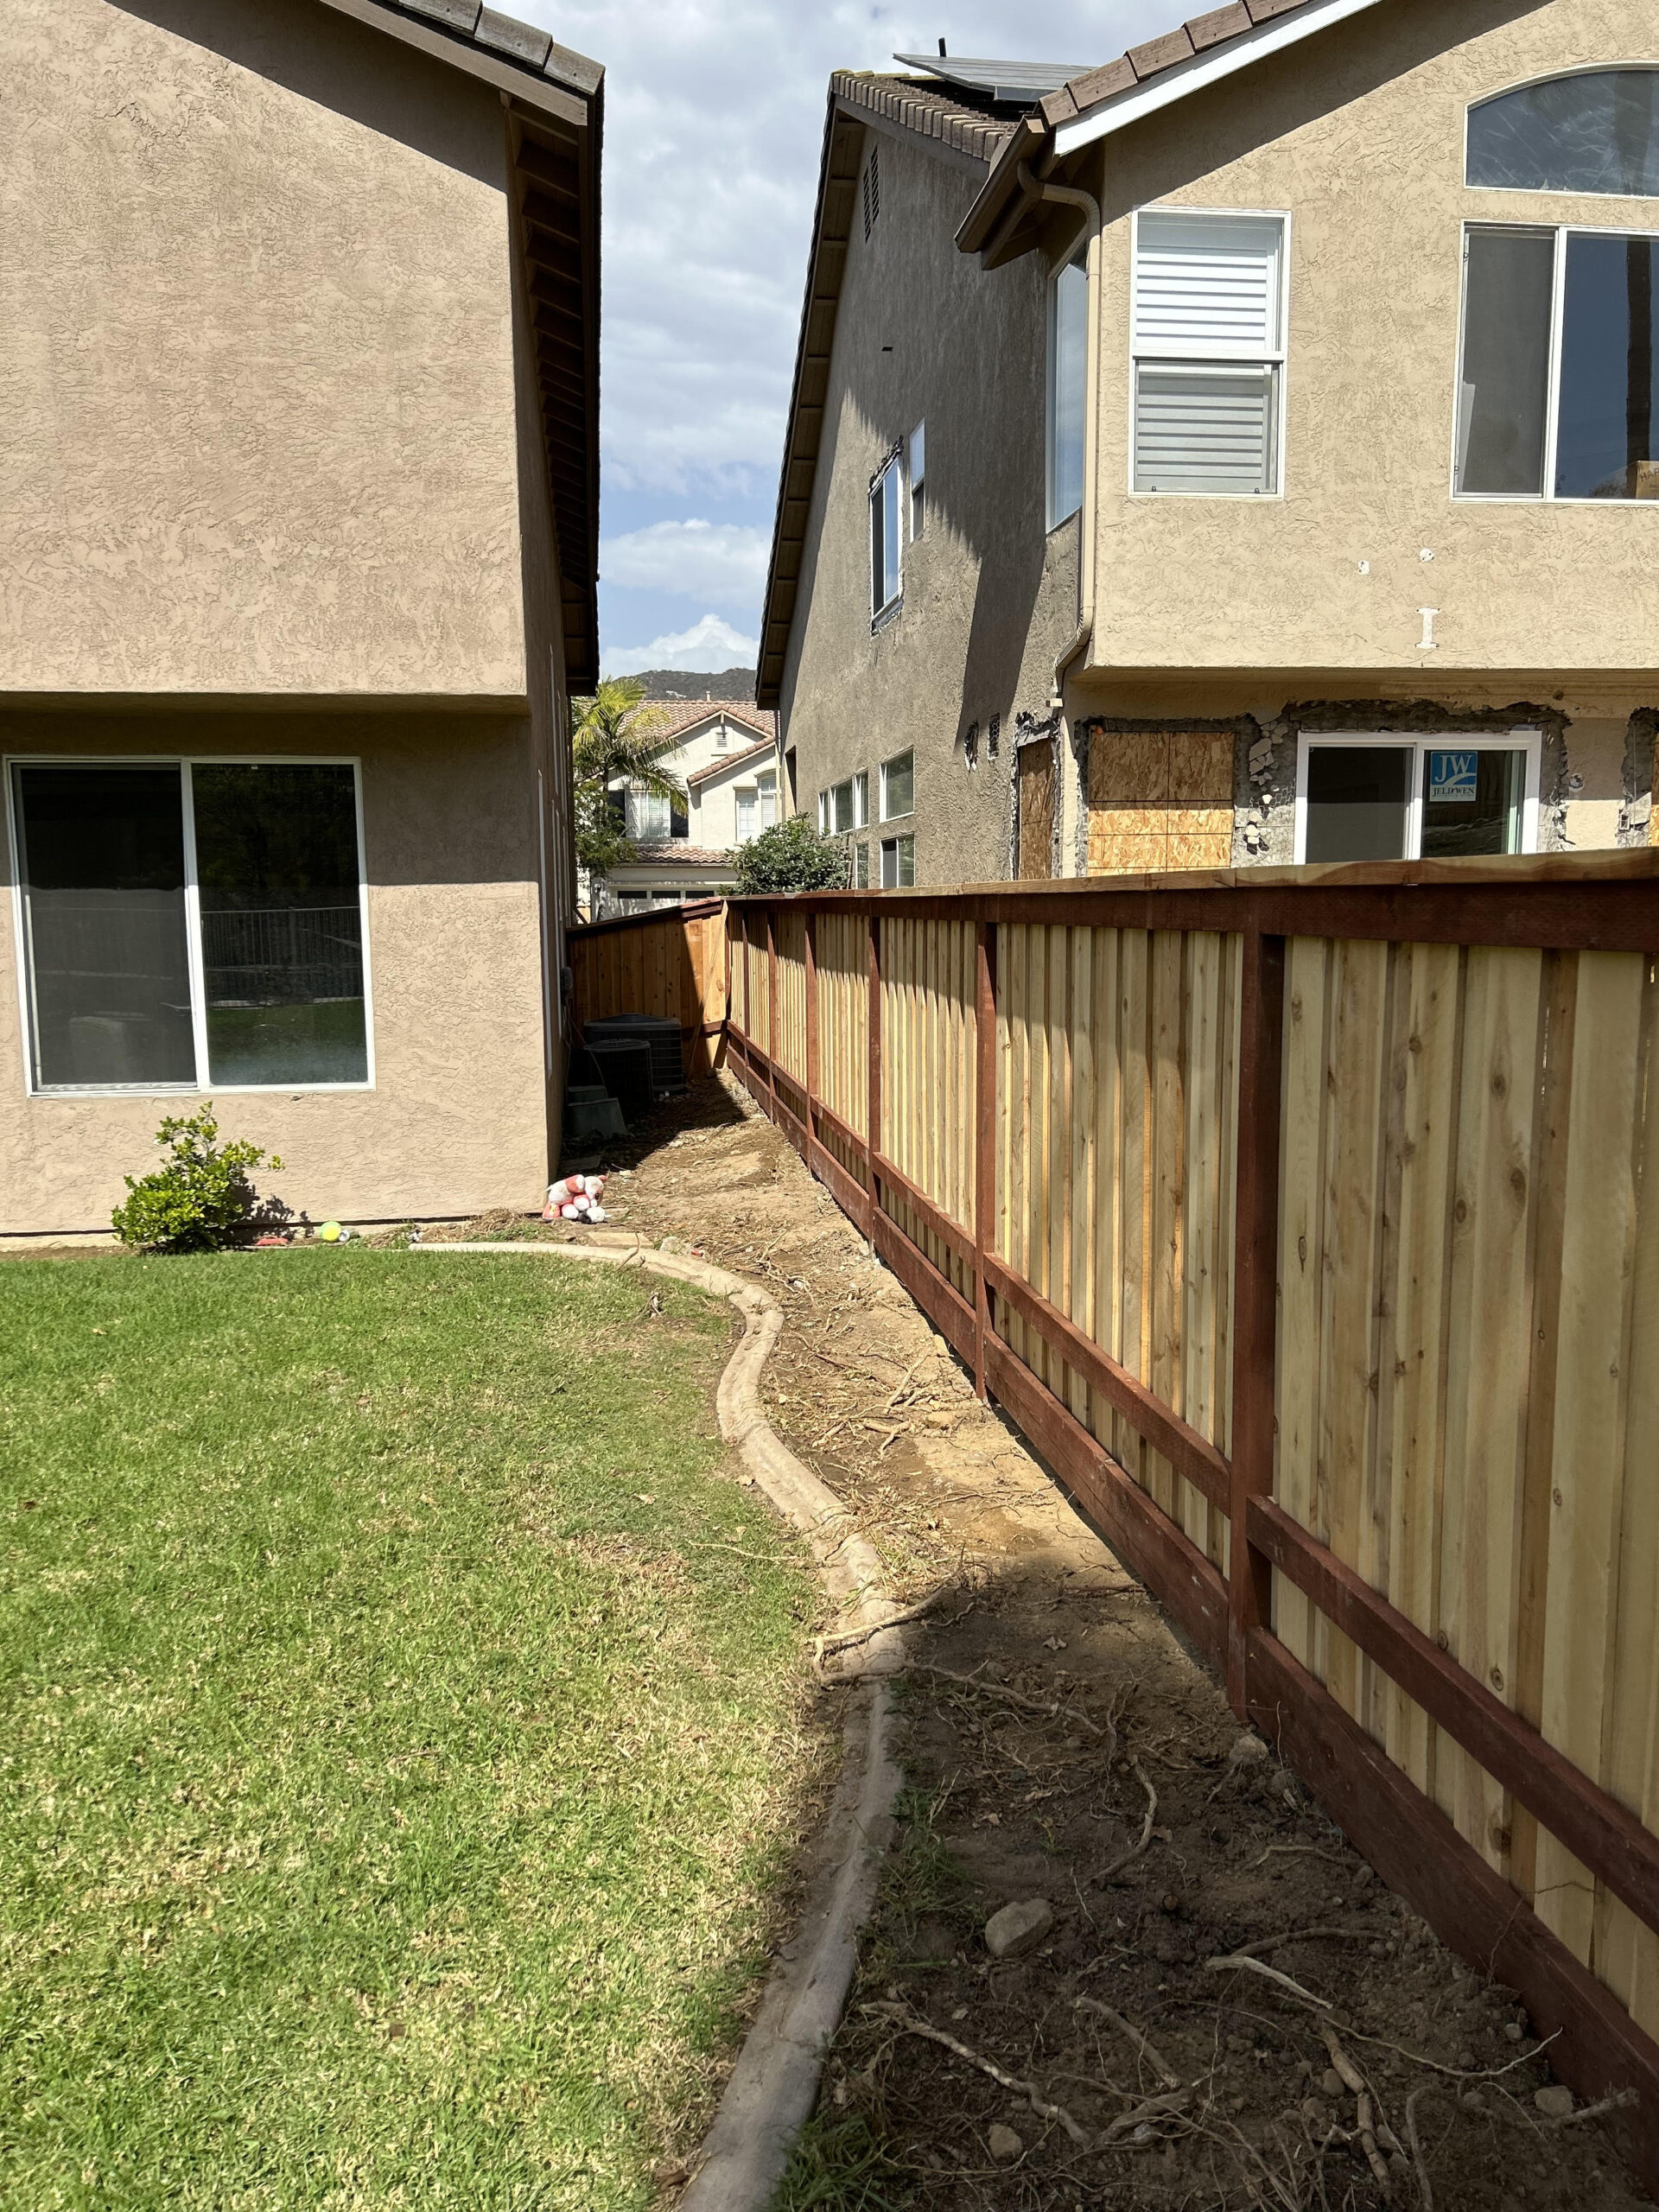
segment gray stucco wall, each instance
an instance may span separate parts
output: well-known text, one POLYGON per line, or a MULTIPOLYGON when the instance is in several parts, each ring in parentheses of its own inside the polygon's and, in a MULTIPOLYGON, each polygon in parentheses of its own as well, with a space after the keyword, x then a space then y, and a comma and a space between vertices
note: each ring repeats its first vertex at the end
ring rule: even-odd
POLYGON ((784 747, 794 750, 798 808, 812 813, 819 789, 868 769, 874 810, 880 761, 912 747, 916 755, 916 814, 885 830, 915 833, 918 883, 988 880, 1008 874, 1010 772, 1020 715, 1046 717, 1054 658, 1071 639, 1077 620, 1077 522, 1045 532, 1046 270, 1033 256, 989 277, 954 246, 954 233, 977 187, 972 169, 887 132, 868 132, 880 145, 881 212, 868 241, 855 223, 842 287, 800 596, 781 692, 784 747), (928 520, 923 538, 906 544, 901 607, 871 634, 868 499, 869 481, 887 452, 925 420, 928 520))

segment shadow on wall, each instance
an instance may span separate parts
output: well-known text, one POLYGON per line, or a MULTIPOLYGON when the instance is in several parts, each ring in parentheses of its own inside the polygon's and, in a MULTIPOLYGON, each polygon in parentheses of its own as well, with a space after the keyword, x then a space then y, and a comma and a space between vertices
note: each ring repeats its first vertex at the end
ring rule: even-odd
MULTIPOLYGON (((385 714, 316 714, 8 715, 0 717, 0 753, 108 761, 124 757, 361 760, 366 875, 372 886, 524 884, 536 880, 535 815, 525 794, 531 789, 528 716, 413 711, 402 706, 385 714)), ((0 887, 10 888, 11 869, 0 791, 0 887)))
POLYGON ((499 102, 492 86, 479 83, 475 99, 458 99, 456 73, 440 61, 312 0, 110 0, 119 10, 195 45, 362 126, 486 185, 505 188, 499 102))

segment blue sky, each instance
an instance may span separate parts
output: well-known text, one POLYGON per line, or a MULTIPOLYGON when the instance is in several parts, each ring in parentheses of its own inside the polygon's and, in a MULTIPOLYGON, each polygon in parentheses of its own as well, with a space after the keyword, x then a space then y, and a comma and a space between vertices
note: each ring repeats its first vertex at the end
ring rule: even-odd
POLYGON ((601 649, 607 673, 658 664, 712 670, 750 662, 756 636, 816 188, 828 77, 833 67, 889 68, 893 50, 934 51, 942 35, 952 54, 1097 63, 1191 13, 1179 0, 1071 0, 1016 10, 977 0, 900 7, 781 0, 505 0, 506 9, 605 64, 607 74, 602 383, 601 649))

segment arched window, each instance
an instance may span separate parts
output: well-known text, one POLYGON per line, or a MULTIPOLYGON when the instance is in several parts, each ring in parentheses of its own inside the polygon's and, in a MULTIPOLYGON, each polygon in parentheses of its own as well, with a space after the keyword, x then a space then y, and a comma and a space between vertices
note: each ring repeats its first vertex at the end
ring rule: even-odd
POLYGON ((1630 197, 1659 196, 1659 65, 1585 72, 1545 80, 1500 94, 1469 111, 1465 181, 1471 186, 1630 197))

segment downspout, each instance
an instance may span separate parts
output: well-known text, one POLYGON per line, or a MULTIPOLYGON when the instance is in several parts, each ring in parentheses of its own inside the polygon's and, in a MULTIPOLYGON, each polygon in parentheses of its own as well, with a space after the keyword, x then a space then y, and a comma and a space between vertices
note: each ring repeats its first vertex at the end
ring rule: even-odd
POLYGON ((1080 518, 1079 615, 1077 631, 1055 661, 1049 705, 1052 710, 1061 709, 1065 674, 1091 641, 1095 620, 1096 499, 1100 370, 1100 271, 1102 219, 1098 201, 1085 190, 1039 178, 1027 162, 1020 162, 1016 175, 1027 200, 1071 207, 1082 213, 1087 228, 1086 274, 1088 290, 1088 324, 1085 363, 1087 399, 1085 407, 1083 498, 1080 518))

